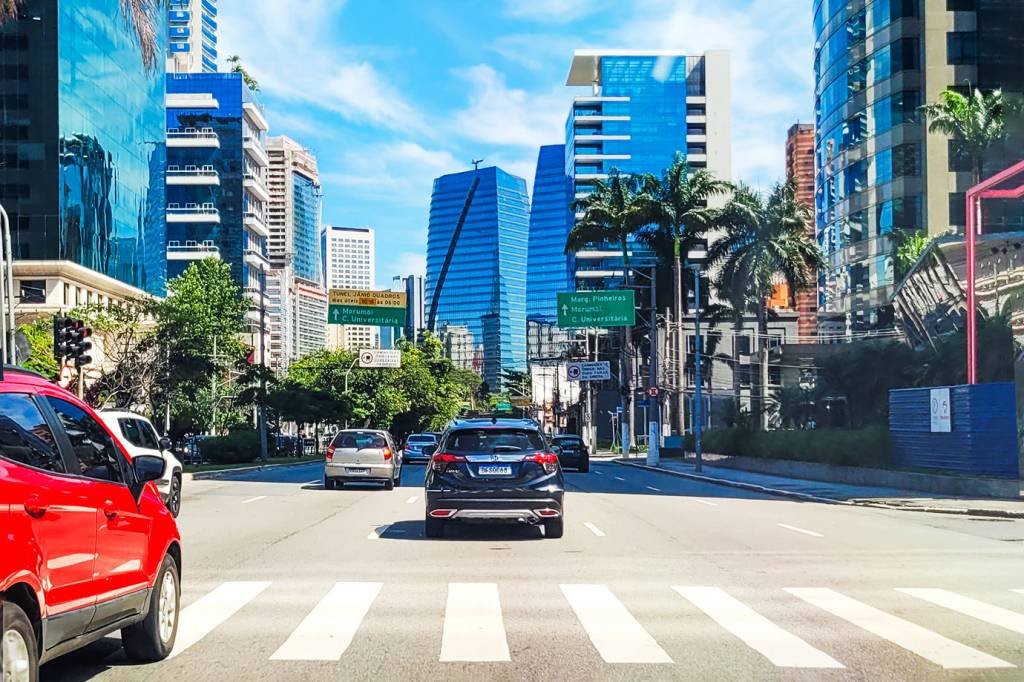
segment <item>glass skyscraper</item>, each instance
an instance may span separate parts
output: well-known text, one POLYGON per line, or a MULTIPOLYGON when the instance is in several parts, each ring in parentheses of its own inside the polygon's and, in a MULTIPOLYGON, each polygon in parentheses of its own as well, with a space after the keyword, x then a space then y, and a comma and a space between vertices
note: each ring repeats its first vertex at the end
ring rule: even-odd
MULTIPOLYGON (((0 27, 0 103, 0 198, 12 219, 12 237, 16 258, 24 260, 69 260, 159 296, 165 292, 163 191, 164 143, 164 70, 144 65, 135 34, 126 27, 119 0, 28 0, 15 19, 0 27)), ((158 54, 163 54, 166 42, 166 15, 158 12, 155 17, 158 54)))
POLYGON ((492 390, 501 388, 503 370, 526 370, 526 323, 527 257, 530 215, 526 181, 495 167, 441 176, 434 181, 429 221, 425 296, 428 319, 433 319, 433 331, 446 328, 466 328, 475 354, 479 356, 483 377, 492 390))
POLYGON ((558 292, 570 291, 574 289, 571 273, 571 257, 565 253, 565 242, 574 220, 570 204, 573 195, 572 183, 565 170, 565 145, 549 145, 540 147, 537 163, 530 213, 527 291, 527 318, 551 322, 557 318, 556 296, 558 292))
MULTIPOLYGON (((682 153, 693 170, 707 168, 726 181, 731 178, 729 53, 717 50, 695 56, 672 51, 610 51, 576 50, 565 85, 589 88, 590 93, 575 98, 566 123, 565 167, 573 181, 573 197, 580 198, 592 192, 596 181, 606 180, 613 169, 626 173, 651 173, 658 177, 671 165, 677 153, 682 153)), ((575 276, 577 289, 614 288, 621 286, 623 275, 622 247, 612 244, 594 244, 575 253, 575 276)), ((630 245, 631 265, 649 264, 652 256, 635 243, 630 245)))

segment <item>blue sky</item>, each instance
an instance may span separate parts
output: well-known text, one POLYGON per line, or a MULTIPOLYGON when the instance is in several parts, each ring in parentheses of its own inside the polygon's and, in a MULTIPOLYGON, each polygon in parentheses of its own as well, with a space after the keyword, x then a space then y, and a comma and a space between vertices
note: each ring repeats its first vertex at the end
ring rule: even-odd
POLYGON ((733 89, 733 177, 764 188, 783 176, 785 131, 795 120, 813 121, 811 0, 220 0, 221 59, 235 53, 260 82, 272 134, 290 134, 318 155, 324 194, 324 221, 336 225, 369 225, 377 228, 377 282, 385 288, 394 274, 423 273, 431 183, 435 176, 466 169, 475 157, 524 177, 531 186, 539 145, 564 142, 564 123, 574 91, 563 85, 574 48, 682 49, 693 54, 722 47, 731 50, 733 89))

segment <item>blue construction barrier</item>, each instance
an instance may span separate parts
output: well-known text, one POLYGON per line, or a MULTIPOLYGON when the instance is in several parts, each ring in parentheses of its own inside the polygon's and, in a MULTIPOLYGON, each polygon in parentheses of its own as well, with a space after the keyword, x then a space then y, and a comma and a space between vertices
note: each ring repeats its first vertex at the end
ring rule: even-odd
POLYGON ((1020 462, 1017 444, 1015 385, 1009 382, 939 387, 949 389, 949 432, 933 431, 932 388, 891 390, 889 398, 889 423, 892 445, 893 464, 899 467, 938 470, 968 475, 1004 478, 1020 478, 1020 462))

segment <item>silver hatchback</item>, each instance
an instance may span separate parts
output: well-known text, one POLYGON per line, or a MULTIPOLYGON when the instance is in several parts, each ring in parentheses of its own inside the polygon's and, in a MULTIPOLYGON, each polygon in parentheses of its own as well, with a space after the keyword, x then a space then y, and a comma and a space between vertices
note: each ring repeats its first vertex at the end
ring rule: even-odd
POLYGON ((325 488, 329 490, 338 488, 348 482, 383 482, 385 490, 391 490, 400 479, 402 464, 402 452, 395 447, 393 440, 388 432, 379 430, 359 430, 353 429, 338 432, 326 451, 324 478, 325 488))

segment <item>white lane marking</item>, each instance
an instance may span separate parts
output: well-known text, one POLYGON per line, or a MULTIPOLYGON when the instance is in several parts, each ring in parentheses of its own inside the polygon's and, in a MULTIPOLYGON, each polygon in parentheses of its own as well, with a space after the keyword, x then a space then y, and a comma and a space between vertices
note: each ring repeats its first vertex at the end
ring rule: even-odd
POLYGON ((809 536, 816 537, 824 537, 823 535, 818 533, 797 527, 786 524, 779 523, 778 526, 792 531, 804 534, 809 536))
POLYGON ((272 660, 338 661, 351 643, 369 609, 381 590, 383 582, 339 582, 319 601, 279 649, 271 656, 272 660))
POLYGON ((601 657, 606 663, 672 663, 672 659, 667 654, 605 585, 562 584, 562 591, 601 657))
POLYGON ((258 501, 264 499, 268 496, 258 496, 256 497, 250 498, 241 502, 241 504, 247 504, 258 501))
POLYGON ((443 662, 462 661, 511 661, 503 620, 497 583, 449 583, 445 614, 441 650, 439 660, 443 662))
POLYGON ((379 526, 372 530, 371 532, 367 537, 368 540, 376 540, 380 538, 383 534, 387 532, 390 527, 390 523, 386 525, 379 526))
POLYGON ((993 625, 998 626, 1019 634, 1024 634, 1024 614, 1019 613, 970 598, 943 589, 921 588, 896 588, 897 591, 910 595, 993 625))
POLYGON ((598 528, 592 523, 585 521, 583 525, 593 532, 596 536, 601 537, 605 537, 605 533, 598 528))
POLYGON ((622 482, 625 482, 625 479, 621 477, 617 476, 614 476, 615 480, 622 482))
POLYGON ((596 475, 603 475, 603 473, 601 471, 595 470, 592 472, 596 475))
POLYGON ((191 647, 231 617, 269 586, 271 582, 225 582, 181 611, 179 619, 176 642, 170 657, 174 657, 191 647))
POLYGON ((799 668, 844 668, 842 664, 798 637, 783 629, 720 589, 713 587, 693 587, 673 586, 675 590, 723 627, 777 666, 799 668))
POLYGON ((713 502, 696 498, 688 498, 692 501, 709 506, 718 506, 718 503, 713 502))
POLYGON ((660 492, 662 491, 658 488, 651 486, 644 486, 651 491, 660 492))
POLYGON ((406 501, 406 503, 411 504, 417 501, 418 497, 416 496, 410 496, 406 501))
POLYGON ((309 481, 301 485, 309 485, 313 484, 322 483, 323 479, 319 478, 311 481, 309 481))
POLYGON ((787 592, 852 624, 947 669, 984 668, 1008 668, 1014 665, 952 640, 932 631, 826 588, 785 588, 787 592))

